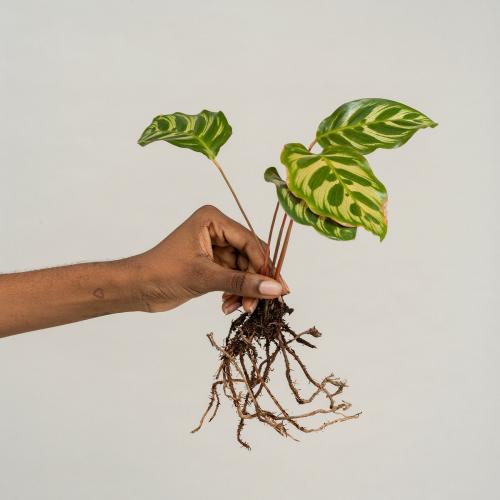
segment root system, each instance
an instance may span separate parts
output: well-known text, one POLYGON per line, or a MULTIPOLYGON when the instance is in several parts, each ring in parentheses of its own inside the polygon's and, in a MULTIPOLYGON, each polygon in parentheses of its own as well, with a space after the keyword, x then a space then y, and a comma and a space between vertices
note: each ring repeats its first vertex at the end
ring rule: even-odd
POLYGON ((321 431, 331 425, 358 417, 361 413, 347 414, 351 404, 345 401, 336 402, 335 398, 341 394, 347 383, 331 374, 318 381, 312 377, 295 348, 297 343, 309 348, 315 348, 311 341, 320 337, 321 333, 314 327, 298 334, 291 329, 284 318, 294 311, 283 302, 274 299, 273 301, 260 301, 253 314, 244 313, 232 322, 229 332, 222 347, 217 344, 212 333, 207 335, 212 345, 220 354, 220 363, 216 372, 215 381, 211 386, 209 404, 193 433, 198 431, 208 416, 208 421, 214 420, 221 403, 221 394, 232 401, 239 418, 236 433, 237 440, 245 449, 250 449, 249 445, 241 435, 248 420, 257 420, 271 427, 282 436, 297 440, 289 431, 293 430, 308 433, 321 431), (304 412, 289 412, 271 389, 270 377, 280 358, 288 386, 296 402, 300 405, 308 405, 323 397, 325 401, 324 407, 316 407, 304 412), (303 395, 292 375, 297 367, 304 377, 312 386, 310 395, 303 395), (323 421, 313 426, 306 425, 304 421, 311 421, 321 416, 323 421), (271 405, 271 409, 263 408, 266 403, 271 405))

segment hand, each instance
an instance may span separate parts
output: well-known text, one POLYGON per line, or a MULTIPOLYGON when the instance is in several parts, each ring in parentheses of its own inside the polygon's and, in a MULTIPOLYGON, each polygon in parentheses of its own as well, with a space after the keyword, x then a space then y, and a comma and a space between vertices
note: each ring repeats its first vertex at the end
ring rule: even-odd
POLYGON ((286 292, 278 282, 254 271, 263 268, 265 243, 259 244, 252 233, 213 207, 206 206, 198 210, 162 242, 145 253, 121 260, 80 264, 26 272, 0 275, 0 337, 46 328, 105 315, 140 310, 152 312, 168 310, 204 293, 217 290, 227 292, 223 297, 223 310, 227 315, 242 305, 247 312, 254 311, 258 298, 272 299, 286 292))
POLYGON ((132 258, 140 270, 143 283, 140 287, 140 294, 145 310, 152 312, 169 310, 191 299, 212 291, 224 291, 222 311, 228 315, 242 305, 245 311, 253 312, 259 298, 269 299, 278 297, 284 293, 280 283, 267 276, 256 273, 264 267, 266 243, 261 242, 262 249, 250 231, 212 206, 204 206, 195 212, 166 238, 151 250, 132 258))

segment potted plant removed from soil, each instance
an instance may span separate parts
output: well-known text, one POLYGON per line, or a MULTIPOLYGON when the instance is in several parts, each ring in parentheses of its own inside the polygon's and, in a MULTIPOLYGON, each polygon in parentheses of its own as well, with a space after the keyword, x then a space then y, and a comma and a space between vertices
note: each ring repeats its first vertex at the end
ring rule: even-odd
MULTIPOLYGON (((156 141, 163 141, 204 154, 219 171, 265 256, 263 273, 282 281, 281 273, 294 222, 309 227, 323 236, 336 241, 347 241, 355 239, 358 228, 363 228, 383 240, 387 231, 387 190, 368 164, 366 155, 380 148, 390 149, 402 146, 420 129, 437 126, 435 122, 419 111, 396 101, 379 98, 364 98, 345 103, 319 124, 314 138, 310 144, 289 143, 284 146, 280 158, 286 172, 286 179, 282 178, 275 167, 268 167, 263 178, 275 187, 277 202, 270 224, 267 246, 262 245, 236 193, 217 159, 219 151, 233 133, 224 113, 204 110, 196 115, 177 113, 156 116, 138 140, 141 147, 156 141), (273 251, 271 246, 275 234, 273 251)), ((288 324, 287 318, 293 311, 282 299, 278 300, 261 300, 252 314, 244 312, 232 322, 224 342, 218 344, 211 332, 208 336, 211 344, 220 354, 214 381, 211 385, 209 403, 198 425, 192 432, 198 431, 206 419, 210 421, 216 416, 223 395, 233 403, 238 419, 236 435, 239 444, 250 450, 249 444, 243 439, 242 432, 247 421, 257 420, 277 431, 280 435, 294 439, 294 431, 307 433, 320 431, 336 423, 356 418, 361 414, 350 412, 351 404, 339 398, 347 385, 345 381, 331 374, 319 379, 313 377, 299 355, 298 348, 315 348, 314 341, 322 335, 315 327, 297 334, 288 324), (291 411, 281 402, 271 385, 271 374, 281 370, 300 411, 291 411), (298 373, 309 385, 308 393, 299 389, 296 377, 298 373)), ((230 296, 225 301, 238 300, 230 296)))

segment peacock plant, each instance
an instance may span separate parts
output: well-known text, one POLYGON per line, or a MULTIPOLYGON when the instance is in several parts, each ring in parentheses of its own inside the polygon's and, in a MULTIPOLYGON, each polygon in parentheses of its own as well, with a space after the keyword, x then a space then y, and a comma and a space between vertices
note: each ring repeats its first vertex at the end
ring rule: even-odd
MULTIPOLYGON (((201 153, 211 161, 221 174, 266 258, 262 272, 282 281, 281 271, 289 241, 293 222, 312 227, 315 231, 328 238, 341 241, 353 240, 360 226, 383 240, 387 231, 387 192, 382 182, 376 177, 365 156, 379 148, 390 149, 402 146, 420 129, 436 127, 436 123, 419 111, 396 101, 378 98, 364 98, 343 104, 319 124, 315 137, 309 147, 296 143, 285 144, 280 159, 286 170, 286 180, 281 178, 276 168, 270 166, 264 173, 265 180, 275 185, 278 201, 272 218, 267 247, 262 245, 236 193, 217 159, 219 151, 233 133, 224 113, 204 110, 196 116, 179 113, 156 116, 138 140, 142 147, 158 140, 201 153), (284 211, 272 258, 270 250, 274 227, 280 205, 284 211), (289 219, 284 239, 283 234, 286 220, 289 219)), ((308 433, 322 430, 333 424, 358 417, 360 413, 346 414, 351 405, 345 401, 337 402, 334 398, 343 392, 347 383, 331 374, 319 381, 313 378, 294 348, 296 343, 311 348, 315 347, 306 337, 320 338, 320 332, 313 327, 297 335, 283 318, 293 311, 281 300, 261 301, 253 313, 243 313, 233 322, 222 347, 209 333, 209 340, 221 355, 215 381, 211 386, 209 404, 194 432, 200 429, 211 410, 210 422, 215 416, 220 405, 219 388, 231 400, 238 413, 237 440, 243 447, 250 448, 241 435, 246 421, 255 419, 269 426, 283 436, 292 437, 289 428, 308 433), (281 356, 287 383, 298 405, 306 405, 322 395, 328 406, 301 413, 288 412, 271 390, 269 378, 275 363, 281 356), (292 376, 292 363, 296 363, 305 378, 314 388, 308 397, 303 395, 292 376), (303 420, 319 415, 332 417, 313 427, 304 426, 303 420), (273 406, 272 410, 265 409, 261 399, 264 393, 273 406)))
MULTIPOLYGON (((285 186, 276 182, 277 171, 268 169, 265 174, 265 179, 276 184, 279 203, 290 217, 299 223, 313 226, 319 232, 332 239, 332 232, 319 229, 315 220, 311 223, 309 217, 299 216, 305 211, 299 206, 295 208, 293 200, 299 205, 303 204, 316 215, 326 218, 329 229, 335 223, 345 227, 363 227, 383 240, 387 231, 386 207, 387 203, 387 192, 381 181, 376 177, 364 155, 370 153, 379 148, 389 149, 402 146, 420 129, 438 125, 419 111, 398 102, 379 98, 366 98, 345 103, 321 122, 316 133, 316 138, 308 148, 300 144, 288 144, 284 146, 280 159, 287 171, 288 181, 285 186), (311 151, 317 143, 323 150, 317 153, 311 151), (288 196, 283 192, 286 187, 289 191, 288 196)), ((350 232, 337 232, 335 239, 350 240, 356 236, 350 232)))

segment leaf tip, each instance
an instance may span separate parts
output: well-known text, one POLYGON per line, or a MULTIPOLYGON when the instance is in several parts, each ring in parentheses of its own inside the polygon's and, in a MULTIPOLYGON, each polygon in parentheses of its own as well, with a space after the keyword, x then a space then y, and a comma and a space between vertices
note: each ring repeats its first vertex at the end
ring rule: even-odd
POLYGON ((155 134, 156 136, 159 132, 155 126, 155 122, 153 121, 143 132, 138 140, 138 144, 143 147, 149 144, 155 140, 156 140, 155 134))
POLYGON ((386 220, 381 232, 379 233, 378 234, 380 243, 381 242, 385 239, 385 238, 387 234, 387 230, 388 228, 387 224, 387 220, 386 220))
POLYGON ((264 173, 264 180, 267 182, 272 182, 272 178, 276 175, 277 175, 277 171, 275 167, 271 166, 266 169, 264 173))

